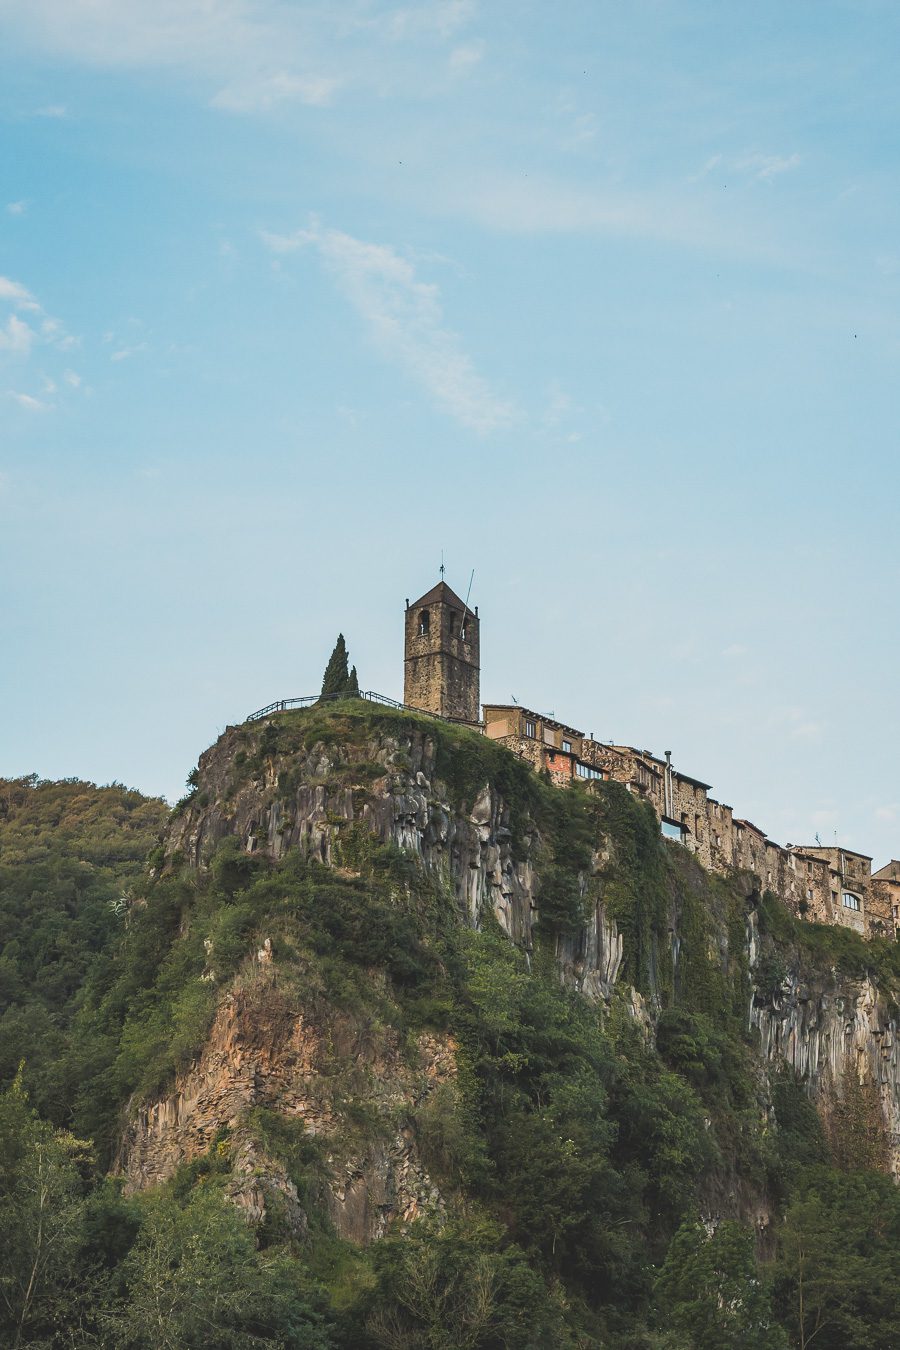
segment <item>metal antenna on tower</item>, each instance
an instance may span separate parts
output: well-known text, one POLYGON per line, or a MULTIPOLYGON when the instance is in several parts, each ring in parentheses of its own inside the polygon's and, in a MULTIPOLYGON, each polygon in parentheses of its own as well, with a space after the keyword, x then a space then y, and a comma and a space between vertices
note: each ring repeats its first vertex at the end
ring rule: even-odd
POLYGON ((443 582, 445 572, 444 559, 444 553, 442 549, 441 554, 440 575, 443 582))
POLYGON ((464 607, 460 630, 460 639, 464 639, 465 630, 466 616, 469 611, 469 600, 471 593, 472 586, 474 578, 474 567, 471 574, 464 607))

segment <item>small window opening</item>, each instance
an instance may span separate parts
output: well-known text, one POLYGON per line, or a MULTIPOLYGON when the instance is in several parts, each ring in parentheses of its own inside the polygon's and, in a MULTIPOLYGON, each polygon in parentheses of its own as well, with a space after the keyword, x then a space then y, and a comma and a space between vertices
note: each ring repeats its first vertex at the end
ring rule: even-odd
POLYGON ((563 751, 567 753, 571 753, 572 749, 572 742, 563 738, 561 747, 563 751))
POLYGON ((843 908, 860 912, 861 906, 860 898, 852 893, 845 891, 842 897, 843 908))
POLYGON ((427 636, 430 631, 430 615, 428 609, 424 609, 420 611, 419 620, 419 624, 418 631, 420 636, 427 636))
POLYGON ((531 738, 536 738, 536 725, 534 720, 530 719, 525 719, 525 736, 531 738))

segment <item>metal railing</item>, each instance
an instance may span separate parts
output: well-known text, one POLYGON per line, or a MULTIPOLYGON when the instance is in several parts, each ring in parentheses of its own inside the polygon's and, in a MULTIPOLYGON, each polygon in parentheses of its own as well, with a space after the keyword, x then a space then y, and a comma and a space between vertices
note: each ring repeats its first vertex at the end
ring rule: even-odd
POLYGON ((321 703, 332 701, 348 701, 357 697, 369 702, 458 725, 474 726, 464 719, 454 718, 428 711, 405 704, 373 691, 361 691, 356 695, 349 695, 345 693, 303 696, 276 701, 249 715, 246 720, 251 722, 264 719, 275 714, 295 708, 309 707, 321 703))

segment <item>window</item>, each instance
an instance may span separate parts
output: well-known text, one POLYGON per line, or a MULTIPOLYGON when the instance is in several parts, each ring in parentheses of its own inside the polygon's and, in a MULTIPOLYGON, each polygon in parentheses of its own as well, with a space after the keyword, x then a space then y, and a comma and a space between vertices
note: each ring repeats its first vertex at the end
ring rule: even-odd
POLYGON ((813 892, 811 888, 807 888, 806 896, 807 900, 812 900, 813 896, 813 892))
POLYGON ((855 894, 845 891, 842 897, 843 908, 860 912, 861 906, 860 898, 855 894))
POLYGON ((663 820, 661 823, 661 830, 663 837, 681 842, 683 838, 683 831, 681 827, 673 821, 663 820))
POLYGON ((593 780, 602 780, 604 776, 602 770, 580 763, 576 763, 575 769, 576 775, 584 779, 593 780))
POLYGON ((572 742, 563 738, 561 747, 564 753, 571 753, 572 749, 572 742))
POLYGON ((536 724, 534 720, 526 718, 525 721, 525 736, 531 738, 536 738, 536 724))
POLYGON ((420 611, 419 620, 419 624, 418 631, 420 636, 428 636, 430 629, 430 615, 428 609, 424 609, 420 611))

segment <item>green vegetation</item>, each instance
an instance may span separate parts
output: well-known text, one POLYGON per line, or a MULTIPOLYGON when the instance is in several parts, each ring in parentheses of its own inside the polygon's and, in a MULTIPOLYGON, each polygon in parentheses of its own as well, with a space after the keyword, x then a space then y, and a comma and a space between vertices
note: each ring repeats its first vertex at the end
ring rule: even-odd
POLYGON ((145 861, 169 815, 166 804, 115 784, 103 788, 76 780, 49 783, 34 776, 0 782, 0 1083, 11 1081, 24 1058, 26 1086, 42 1115, 58 1124, 65 1123, 80 1074, 71 1056, 71 1034, 88 978, 106 958, 121 933, 130 893, 144 871, 145 861))
POLYGON ((360 693, 356 667, 348 671, 348 654, 343 634, 339 634, 334 648, 324 673, 321 693, 323 698, 355 697, 360 693))
POLYGON ((440 875, 335 814, 331 869, 294 851, 275 864, 226 837, 202 873, 138 865, 155 840, 163 807, 124 790, 21 782, 0 826, 3 1006, 5 1090, 0 1095, 0 1344, 50 1347, 297 1347, 301 1350, 681 1350, 886 1350, 900 1342, 893 1274, 900 1256, 900 1193, 883 1173, 866 1093, 847 1093, 826 1134, 803 1084, 787 1069, 764 1081, 746 1017, 752 994, 744 931, 751 911, 759 918, 758 998, 775 999, 787 979, 869 971, 890 991, 900 985, 894 950, 796 921, 745 877, 711 878, 661 837, 649 810, 614 783, 554 789, 499 746, 460 728, 348 698, 235 732, 234 782, 255 780, 286 801, 316 763, 319 779, 364 800, 374 780, 409 771, 415 736, 426 739, 442 799, 468 813, 488 783, 502 797, 513 856, 536 859, 540 919, 532 952, 520 951, 488 918, 471 930, 440 875), (267 1046, 284 1026, 311 1029, 320 1120, 314 1131, 270 1100, 231 1119, 167 1184, 130 1198, 106 1173, 122 1134, 124 1103, 157 1099, 200 1054, 219 1006, 232 995, 267 1046), (365 1249, 342 1240, 331 1223, 327 1191, 369 1151, 390 1150, 399 1133, 408 1140, 442 1197, 365 1249), (556 950, 577 948, 584 923, 601 901, 625 938, 624 978, 609 1007, 598 1007, 560 984, 556 950), (228 1198, 247 1181, 247 1157, 266 1200, 266 1219, 254 1228, 228 1198), (422 1079, 423 1046, 439 1047, 453 1070, 422 1079), (626 985, 642 994, 649 1017, 633 1016, 626 985), (282 1189, 270 1187, 261 1159, 280 1169, 282 1189), (397 1082, 414 1084, 398 1108, 397 1082), (271 967, 256 957, 268 939, 271 967))

